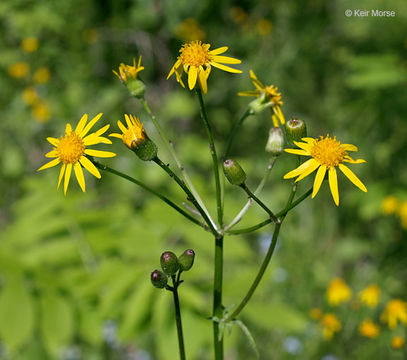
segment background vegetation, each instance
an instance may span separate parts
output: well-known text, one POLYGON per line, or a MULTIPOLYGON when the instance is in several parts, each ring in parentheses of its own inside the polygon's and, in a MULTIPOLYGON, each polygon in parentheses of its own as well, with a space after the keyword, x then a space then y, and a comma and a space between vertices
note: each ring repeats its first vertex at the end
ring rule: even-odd
MULTIPOLYGON (((352 289, 355 299, 358 291, 374 282, 383 290, 379 308, 368 313, 376 322, 387 300, 397 297, 406 301, 407 205, 405 154, 407 150, 406 94, 407 14, 405 0, 387 1, 385 10, 396 10, 395 18, 345 17, 345 9, 383 9, 383 1, 340 1, 203 1, 93 0, 50 1, 13 0, 0 2, 0 110, 0 165, 0 359, 173 359, 176 352, 175 328, 170 294, 151 287, 148 274, 157 266, 160 253, 167 249, 180 253, 191 246, 197 252, 196 263, 180 290, 188 356, 192 359, 212 358, 210 312, 213 246, 211 237, 196 230, 171 209, 132 185, 105 173, 99 182, 87 176, 87 193, 83 194, 73 179, 66 197, 56 190, 57 169, 36 174, 49 147, 44 138, 61 134, 67 121, 75 124, 83 113, 105 113, 101 122, 114 125, 124 112, 139 115, 154 140, 158 138, 140 105, 115 78, 111 70, 141 54, 145 70, 140 75, 147 85, 147 98, 164 127, 168 130, 185 165, 192 170, 193 179, 214 213, 214 189, 210 175, 211 163, 194 95, 166 77, 183 42, 195 38, 208 41, 213 48, 228 45, 230 55, 243 60, 241 76, 214 70, 209 80, 208 105, 217 143, 222 147, 234 121, 245 111, 249 99, 237 97, 236 92, 251 89, 248 72, 252 68, 263 82, 276 84, 283 94, 285 117, 299 117, 307 122, 310 136, 336 135, 339 140, 356 144, 367 163, 355 170, 369 190, 365 195, 344 178, 340 178, 341 207, 336 208, 325 185, 317 197, 302 204, 287 218, 272 265, 242 318, 256 339, 262 359, 365 359, 381 353, 384 358, 403 359, 403 351, 390 348, 390 338, 405 331, 402 327, 390 331, 383 323, 381 335, 373 340, 359 335, 357 328, 365 313, 354 300, 333 308, 324 295, 331 278, 342 277, 352 289), (328 341, 323 338, 320 324, 308 315, 313 307, 337 314, 343 329, 328 341), (382 201, 391 195, 397 206, 382 208, 382 201)), ((270 235, 266 227, 253 235, 226 238, 225 305, 238 303, 261 261, 270 235)), ((249 173, 249 185, 257 184, 269 160, 264 150, 271 121, 267 112, 247 120, 232 151, 249 173)), ((172 194, 181 203, 182 195, 154 165, 141 163, 118 142, 111 147, 119 155, 107 163, 172 194)), ((282 155, 262 196, 272 209, 280 209, 290 189, 282 175, 296 164, 289 155, 282 155)), ((227 359, 245 359, 255 357, 244 335, 236 328, 226 337, 227 359)), ((245 201, 245 195, 227 186, 226 212, 230 220, 245 201)), ((250 225, 264 218, 262 211, 253 206, 242 224, 250 225)), ((308 189, 310 180, 301 183, 300 190, 308 189)))

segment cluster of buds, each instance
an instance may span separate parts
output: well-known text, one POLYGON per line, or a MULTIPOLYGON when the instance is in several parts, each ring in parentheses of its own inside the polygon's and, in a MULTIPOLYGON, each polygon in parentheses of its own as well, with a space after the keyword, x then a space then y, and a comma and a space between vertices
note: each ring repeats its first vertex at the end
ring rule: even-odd
POLYGON ((167 287, 168 277, 175 276, 179 273, 190 270, 193 265, 195 256, 195 252, 191 249, 186 249, 178 258, 174 253, 170 251, 166 251, 161 255, 160 260, 161 270, 154 270, 151 274, 151 282, 154 287, 162 289, 167 287))

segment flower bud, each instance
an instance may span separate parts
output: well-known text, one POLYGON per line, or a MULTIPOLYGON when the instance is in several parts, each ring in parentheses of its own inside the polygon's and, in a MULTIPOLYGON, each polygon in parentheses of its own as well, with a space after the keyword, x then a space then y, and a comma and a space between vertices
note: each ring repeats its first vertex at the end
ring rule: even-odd
POLYGON ((166 287, 168 279, 166 274, 161 271, 157 270, 154 270, 151 274, 150 278, 151 280, 152 285, 157 288, 162 288, 166 287))
POLYGON ((128 89, 131 94, 139 99, 144 97, 146 87, 142 80, 137 79, 133 79, 131 78, 127 81, 126 85, 128 89))
POLYGON ((239 164, 235 161, 231 159, 227 159, 223 164, 223 167, 224 173, 229 182, 234 185, 242 185, 246 180, 246 174, 239 164))
POLYGON ((191 249, 187 249, 189 250, 185 250, 183 254, 180 256, 178 260, 180 265, 180 270, 185 271, 187 271, 193 266, 195 255, 194 251, 191 249))
POLYGON ((267 108, 271 107, 272 105, 272 103, 267 100, 265 95, 263 92, 263 94, 254 100, 250 102, 248 106, 251 111, 255 114, 258 114, 265 110, 267 108))
POLYGON ((297 119, 291 119, 287 121, 285 125, 286 135, 287 141, 291 144, 289 145, 294 145, 294 141, 300 141, 302 138, 307 136, 307 131, 305 122, 301 120, 297 119))
POLYGON ((150 161, 156 157, 157 155, 158 150, 156 145, 151 139, 146 136, 144 140, 145 141, 141 141, 137 144, 135 144, 135 142, 133 147, 133 142, 131 148, 134 152, 141 160, 146 161, 150 161))
POLYGON ((160 260, 161 267, 165 274, 170 275, 172 275, 176 273, 179 269, 179 263, 177 257, 173 252, 168 251, 166 252, 165 252, 161 255, 160 260))
POLYGON ((283 152, 284 148, 284 137, 282 129, 279 127, 272 127, 269 132, 269 136, 265 149, 265 151, 269 153, 273 156, 278 156, 283 152))

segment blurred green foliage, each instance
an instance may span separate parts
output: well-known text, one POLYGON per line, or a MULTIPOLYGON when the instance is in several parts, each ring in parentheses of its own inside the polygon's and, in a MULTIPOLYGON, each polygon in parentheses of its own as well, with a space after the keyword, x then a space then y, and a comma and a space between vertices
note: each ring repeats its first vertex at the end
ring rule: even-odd
MULTIPOLYGON (((299 117, 307 121, 309 136, 336 135, 340 141, 356 144, 367 163, 356 170, 368 189, 367 195, 357 190, 344 177, 340 177, 341 206, 336 208, 325 185, 314 200, 308 200, 287 217, 271 267, 241 319, 251 332, 263 359, 317 359, 329 355, 349 359, 370 359, 380 349, 382 358, 403 359, 402 350, 391 350, 389 330, 379 339, 364 339, 356 331, 361 311, 345 306, 337 311, 345 329, 328 342, 322 338, 320 327, 308 317, 312 307, 336 312, 325 302, 325 287, 334 276, 342 276, 356 292, 373 282, 382 288, 381 308, 391 298, 407 299, 405 258, 407 253, 406 230, 395 217, 381 214, 381 201, 390 194, 407 201, 405 155, 407 149, 406 94, 407 14, 405 0, 386 1, 386 9, 397 11, 395 18, 345 17, 345 9, 383 9, 383 2, 375 0, 329 2, 319 1, 180 1, 114 0, 50 1, 13 0, 0 2, 0 106, 1 110, 0 141, 2 148, 0 159, 0 335, 2 359, 174 359, 177 342, 170 294, 153 288, 148 278, 164 249, 180 254, 188 247, 197 252, 194 268, 186 274, 180 292, 188 356, 192 359, 211 359, 211 301, 213 240, 147 193, 106 173, 99 182, 87 176, 87 192, 83 194, 73 179, 67 197, 56 191, 57 169, 35 174, 50 149, 44 138, 61 134, 67 121, 74 125, 84 112, 93 115, 103 111, 102 124, 111 123, 112 129, 125 112, 139 115, 152 138, 159 138, 137 100, 131 98, 111 72, 120 62, 131 63, 139 54, 146 69, 140 75, 147 85, 147 98, 191 174, 194 182, 214 214, 211 163, 195 97, 167 76, 181 44, 192 34, 203 35, 213 48, 227 45, 231 56, 242 59, 243 75, 232 75, 214 69, 208 81, 207 105, 220 150, 234 122, 245 110, 249 99, 236 97, 237 91, 251 90, 248 70, 252 68, 265 84, 273 83, 282 91, 285 117, 299 117), (38 38, 38 49, 29 52, 20 45, 28 37, 38 38), (200 29, 179 27, 187 18, 194 18, 200 29), (50 79, 37 74, 41 67, 49 70, 50 79), (298 347, 288 347, 289 340, 298 347)), ((270 237, 267 227, 253 235, 227 237, 225 245, 225 306, 237 304, 254 277, 270 237)), ((268 162, 264 149, 271 121, 268 112, 247 120, 231 152, 246 170, 250 187, 258 183, 268 162)), ((111 147, 119 155, 107 163, 140 179, 183 202, 182 195, 156 167, 138 161, 119 143, 111 147)), ((288 154, 281 156, 261 197, 273 210, 282 208, 291 186, 281 176, 296 164, 288 154)), ((247 359, 255 356, 243 332, 236 327, 226 337, 226 351, 229 359, 247 359)), ((226 212, 229 222, 247 200, 241 192, 226 185, 226 212)), ((253 205, 241 225, 251 225, 265 218, 263 212, 253 205)), ((305 191, 312 182, 304 179, 298 191, 305 191)))

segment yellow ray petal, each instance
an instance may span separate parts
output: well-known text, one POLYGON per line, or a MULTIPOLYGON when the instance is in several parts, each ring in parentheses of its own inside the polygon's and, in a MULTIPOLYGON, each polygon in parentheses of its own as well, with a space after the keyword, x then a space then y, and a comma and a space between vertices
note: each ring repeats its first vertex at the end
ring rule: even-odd
POLYGON ((344 160, 342 161, 347 162, 354 164, 365 163, 366 161, 367 160, 359 159, 355 160, 353 159, 349 156, 345 156, 344 160))
POLYGON ((46 140, 51 144, 55 146, 58 146, 59 142, 59 139, 51 137, 47 137, 46 140))
POLYGON ((341 144, 341 146, 344 150, 349 151, 358 151, 358 149, 355 145, 351 144, 341 144))
POLYGON ((317 169, 320 165, 321 164, 313 159, 309 159, 312 161, 309 164, 309 165, 295 181, 296 182, 300 181, 301 180, 310 174, 317 169))
POLYGON ((83 143, 87 146, 93 145, 101 143, 108 144, 112 144, 112 142, 108 139, 107 138, 98 136, 94 133, 90 135, 83 139, 83 143))
POLYGON ((122 134, 115 133, 111 133, 110 135, 109 133, 109 136, 122 139, 123 138, 122 134))
POLYGON ((315 161, 314 159, 310 159, 308 160, 299 166, 295 169, 284 175, 284 179, 292 178, 297 176, 299 175, 309 167, 312 162, 316 162, 315 161))
POLYGON ((72 132, 72 128, 70 124, 68 122, 66 125, 65 133, 71 133, 72 132))
POLYGON ((171 69, 167 77, 167 81, 169 79, 174 72, 181 64, 181 60, 177 60, 174 65, 171 69))
POLYGON ((62 161, 58 158, 55 159, 47 163, 38 169, 37 171, 40 171, 57 165, 62 161))
POLYGON ((250 70, 250 78, 252 82, 258 90, 261 90, 265 88, 265 87, 262 82, 258 79, 253 70, 250 70))
POLYGON ((122 132, 123 133, 127 131, 127 129, 122 123, 119 119, 117 122, 117 124, 119 128, 122 132))
POLYGON ((308 152, 308 155, 310 155, 310 152, 312 145, 302 142, 300 142, 294 141, 294 144, 300 148, 308 152))
POLYGON ((45 157, 52 158, 58 157, 58 153, 55 149, 51 151, 46 154, 45 153, 45 157))
POLYGON ((116 154, 112 152, 96 150, 92 149, 85 149, 84 153, 91 156, 102 157, 109 158, 107 157, 112 157, 116 156, 116 154))
POLYGON ((195 86, 197 78, 198 72, 198 68, 194 66, 190 66, 188 73, 188 85, 190 90, 192 90, 195 86))
POLYGON ((93 175, 97 178, 101 178, 100 172, 98 170, 95 166, 90 160, 83 156, 82 156, 79 161, 80 161, 81 165, 93 175))
POLYGON ((208 52, 212 55, 218 55, 223 53, 227 51, 228 49, 229 48, 225 46, 223 47, 221 47, 210 51, 208 52))
POLYGON ((231 67, 214 62, 210 62, 211 65, 222 70, 233 73, 242 73, 242 71, 237 69, 235 69, 231 67))
POLYGON ((199 84, 204 94, 207 94, 207 79, 206 70, 205 72, 202 68, 201 70, 198 74, 198 78, 199 84))
POLYGON ((67 165, 63 164, 60 171, 57 187, 57 191, 58 190, 62 179, 65 172, 66 166, 67 165))
POLYGON ((241 62, 241 60, 235 58, 224 56, 215 56, 211 59, 214 61, 218 63, 229 64, 240 64, 241 62))
POLYGON ((125 120, 128 128, 131 128, 133 125, 128 115, 127 114, 123 115, 125 116, 125 120))
POLYGON ((367 188, 365 186, 360 180, 353 172, 353 171, 349 169, 346 165, 340 164, 339 163, 339 168, 351 182, 361 190, 365 192, 367 192, 367 188))
POLYGON ((327 167, 325 166, 327 165, 321 165, 318 170, 315 178, 313 187, 312 198, 314 198, 318 192, 325 177, 327 167))
POLYGON ((66 168, 64 182, 64 195, 66 195, 67 190, 69 183, 72 170, 72 164, 70 163, 66 165, 66 168))
POLYGON ((99 136, 105 133, 110 127, 109 123, 108 125, 106 125, 100 129, 95 132, 94 135, 95 133, 98 137, 99 136))
POLYGON ((299 155, 303 155, 307 156, 310 154, 307 151, 298 149, 285 149, 284 151, 288 153, 299 155))
POLYGON ((337 175, 335 167, 330 167, 328 172, 329 178, 329 183, 332 196, 336 205, 339 206, 339 195, 337 179, 337 175))
POLYGON ((238 92, 237 94, 240 96, 258 96, 260 95, 260 91, 259 90, 255 90, 253 91, 248 91, 238 92))
POLYGON ((100 113, 97 115, 91 120, 90 121, 83 130, 81 134, 79 135, 82 137, 84 137, 90 130, 101 117, 103 114, 104 113, 100 113))
POLYGON ((79 162, 76 162, 74 165, 74 169, 77 180, 83 192, 85 192, 85 182, 82 168, 79 162))
POLYGON ((84 114, 78 123, 75 129, 75 131, 79 136, 84 128, 88 118, 88 114, 84 114))

